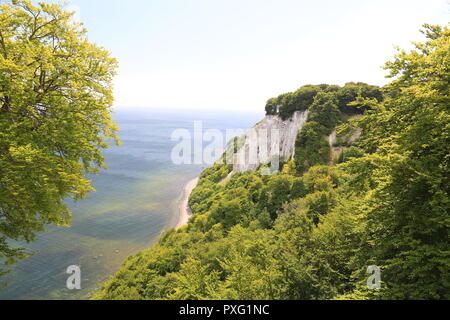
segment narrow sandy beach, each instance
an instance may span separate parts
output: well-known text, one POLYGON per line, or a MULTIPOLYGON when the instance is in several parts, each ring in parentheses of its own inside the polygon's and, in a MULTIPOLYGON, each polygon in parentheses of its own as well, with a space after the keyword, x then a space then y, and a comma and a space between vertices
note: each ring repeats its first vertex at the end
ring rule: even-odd
POLYGON ((187 224, 189 219, 192 214, 188 204, 189 198, 190 195, 197 185, 199 180, 198 178, 197 178, 190 181, 185 185, 182 198, 179 204, 179 217, 177 225, 174 229, 179 229, 187 224))

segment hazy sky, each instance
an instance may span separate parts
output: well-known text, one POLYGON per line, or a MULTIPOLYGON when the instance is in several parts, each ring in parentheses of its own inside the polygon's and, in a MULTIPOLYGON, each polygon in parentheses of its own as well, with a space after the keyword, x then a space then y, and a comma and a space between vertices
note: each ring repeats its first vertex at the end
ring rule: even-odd
POLYGON ((268 98, 286 92, 294 90, 303 85, 320 83, 341 84, 351 81, 360 81, 381 85, 386 83, 385 72, 380 67, 395 54, 394 45, 407 46, 411 41, 423 39, 418 31, 423 23, 444 24, 449 22, 450 6, 447 0, 320 0, 128 0, 71 0, 71 8, 79 11, 79 19, 85 23, 91 40, 109 49, 120 61, 120 70, 115 82, 116 106, 120 107, 225 109, 242 110, 262 110, 268 98))

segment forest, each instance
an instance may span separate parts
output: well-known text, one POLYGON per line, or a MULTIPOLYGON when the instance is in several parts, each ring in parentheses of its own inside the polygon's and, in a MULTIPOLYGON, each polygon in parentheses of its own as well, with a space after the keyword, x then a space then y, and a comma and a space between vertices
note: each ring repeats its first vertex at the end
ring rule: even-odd
POLYGON ((382 88, 361 83, 350 83, 342 87, 333 85, 307 85, 296 91, 269 100, 266 107, 267 114, 289 119, 295 111, 309 110, 308 122, 298 134, 294 160, 286 162, 279 174, 266 176, 256 172, 237 173, 226 179, 233 168, 231 164, 219 162, 202 173, 199 184, 192 194, 189 203, 194 214, 186 228, 166 231, 153 248, 128 258, 120 270, 95 294, 94 299, 194 299, 262 299, 310 300, 315 299, 353 300, 398 299, 450 299, 450 252, 449 248, 450 204, 449 190, 450 130, 450 29, 426 24, 422 31, 427 39, 410 51, 402 50, 384 66, 392 81, 382 88), (381 288, 374 290, 367 287, 367 268, 373 264, 381 269, 381 288), (331 146, 327 139, 334 131, 336 140, 331 146))

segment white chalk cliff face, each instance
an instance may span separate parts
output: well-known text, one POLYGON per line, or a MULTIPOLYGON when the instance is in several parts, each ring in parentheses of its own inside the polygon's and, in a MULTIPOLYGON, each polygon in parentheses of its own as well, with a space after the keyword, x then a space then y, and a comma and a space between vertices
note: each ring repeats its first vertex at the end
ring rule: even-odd
POLYGON ((278 116, 271 115, 266 117, 259 123, 252 128, 245 136, 245 141, 233 157, 233 173, 251 171, 255 170, 261 165, 270 163, 273 158, 279 156, 280 161, 286 161, 292 159, 294 155, 296 139, 299 131, 302 129, 308 118, 308 111, 295 112, 291 119, 283 120, 278 116))

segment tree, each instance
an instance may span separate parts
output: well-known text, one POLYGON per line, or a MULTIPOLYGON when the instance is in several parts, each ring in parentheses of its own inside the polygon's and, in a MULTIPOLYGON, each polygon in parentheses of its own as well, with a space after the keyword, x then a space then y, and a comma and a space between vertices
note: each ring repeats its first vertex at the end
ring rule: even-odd
POLYGON ((270 214, 272 219, 275 220, 277 216, 277 212, 281 209, 284 204, 290 200, 290 196, 294 178, 292 176, 284 175, 274 175, 270 177, 266 188, 267 196, 267 209, 270 214))
POLYGON ((280 288, 279 281, 281 274, 277 266, 275 257, 276 253, 276 249, 272 230, 262 230, 250 231, 239 226, 235 226, 231 231, 226 241, 226 252, 223 257, 218 257, 225 279, 219 298, 222 299, 243 300, 256 299, 280 299, 280 288))
POLYGON ((314 224, 305 211, 294 200, 294 203, 287 205, 277 220, 275 225, 276 241, 276 263, 282 274, 281 280, 282 284, 282 288, 281 299, 304 300, 321 298, 321 294, 319 273, 316 267, 316 253, 311 237, 314 228, 314 224))
POLYGON ((297 172, 304 173, 312 166, 323 164, 327 164, 330 160, 331 150, 329 143, 326 138, 326 134, 327 128, 320 124, 314 121, 308 121, 303 127, 297 136, 295 148, 295 163, 297 172))
POLYGON ((338 102, 335 96, 335 93, 330 92, 326 93, 322 92, 317 95, 314 100, 309 109, 310 113, 308 119, 308 121, 314 122, 318 123, 324 127, 324 133, 328 135, 332 132, 334 127, 336 126, 338 122, 340 117, 340 113, 339 109, 337 105, 338 102))
POLYGON ((378 102, 381 102, 383 99, 383 95, 381 90, 379 87, 362 83, 356 83, 350 82, 343 87, 339 89, 336 95, 338 102, 339 109, 344 113, 348 115, 360 114, 369 109, 362 105, 356 105, 353 103, 359 99, 357 98, 370 99, 374 99, 378 102))
POLYGON ((119 142, 116 134, 117 128, 111 117, 111 107, 113 102, 112 81, 117 63, 106 50, 88 42, 85 28, 71 20, 72 14, 57 4, 40 3, 35 6, 28 0, 2 2, 0 6, 0 260, 11 262, 22 256, 22 252, 12 250, 7 246, 8 239, 32 241, 37 231, 42 231, 47 224, 66 225, 70 222, 70 211, 62 201, 67 198, 82 199, 93 189, 84 174, 98 173, 99 168, 105 168, 101 150, 108 147, 108 138, 119 142))
POLYGON ((376 151, 361 158, 351 160, 347 166, 356 176, 353 187, 366 195, 368 249, 364 252, 362 260, 372 261, 382 269, 385 286, 384 298, 395 299, 448 299, 450 290, 450 258, 448 243, 450 223, 450 172, 449 168, 450 124, 450 61, 447 56, 450 49, 450 31, 447 27, 431 26, 426 25, 425 33, 428 39, 425 43, 416 43, 416 49, 410 52, 402 51, 386 67, 395 79, 388 87, 390 98, 361 121, 364 131, 364 140, 376 151))

